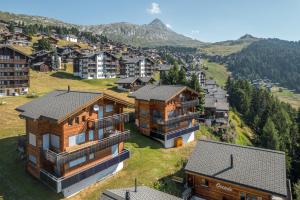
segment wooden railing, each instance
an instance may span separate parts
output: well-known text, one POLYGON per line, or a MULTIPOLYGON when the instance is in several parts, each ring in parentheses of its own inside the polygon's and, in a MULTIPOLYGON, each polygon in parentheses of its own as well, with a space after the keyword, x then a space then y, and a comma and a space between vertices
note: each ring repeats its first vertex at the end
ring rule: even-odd
POLYGON ((129 122, 130 113, 122 113, 120 114, 115 114, 111 116, 105 117, 101 119, 94 120, 89 122, 89 128, 94 129, 101 129, 105 127, 109 127, 114 126, 121 123, 125 123, 129 122))
POLYGON ((0 68, 0 72, 29 72, 29 67, 3 67, 5 68, 0 68))
POLYGON ((23 75, 21 76, 0 76, 0 80, 28 80, 29 78, 29 76, 23 75))
POLYGON ((187 121, 193 119, 197 118, 200 114, 201 113, 195 112, 190 112, 183 115, 181 115, 174 117, 170 118, 167 120, 158 119, 154 119, 154 123, 158 123, 156 124, 163 126, 167 126, 181 122, 187 121))
POLYGON ((199 105, 199 99, 195 99, 193 100, 178 102, 176 104, 177 107, 187 108, 194 107, 199 105))
POLYGON ((26 60, 24 59, 0 59, 0 63, 6 63, 21 64, 26 64, 26 60))
POLYGON ((94 153, 102 150, 125 141, 130 138, 130 130, 123 131, 125 132, 114 131, 114 133, 107 137, 98 141, 97 143, 93 143, 87 146, 82 144, 83 148, 79 148, 78 150, 71 152, 66 152, 56 153, 50 150, 49 149, 44 151, 44 155, 47 160, 51 162, 59 165, 67 163, 78 158, 82 157, 91 153, 94 153))

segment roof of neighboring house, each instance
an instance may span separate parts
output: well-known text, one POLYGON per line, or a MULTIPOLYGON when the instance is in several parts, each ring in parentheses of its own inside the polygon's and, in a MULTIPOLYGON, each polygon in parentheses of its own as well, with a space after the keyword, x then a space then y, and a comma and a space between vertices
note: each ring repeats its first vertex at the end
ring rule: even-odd
POLYGON ((134 97, 136 99, 149 101, 152 100, 167 101, 175 96, 181 92, 187 89, 196 94, 198 94, 197 92, 185 86, 177 85, 147 85, 143 87, 134 92, 135 93, 130 94, 130 97, 134 97))
POLYGON ((128 78, 118 79, 120 80, 116 81, 116 84, 130 84, 134 82, 138 79, 140 78, 137 77, 126 77, 128 78))
POLYGON ((169 71, 173 66, 172 65, 164 64, 158 64, 159 71, 169 71))
POLYGON ((253 147, 243 146, 213 141, 199 140, 194 151, 189 159, 185 169, 188 172, 206 176, 240 185, 257 189, 263 191, 282 196, 287 196, 287 185, 286 168, 285 153, 283 152, 253 147))
POLYGON ((76 113, 82 109, 92 104, 98 100, 102 98, 108 99, 129 107, 134 107, 133 103, 127 101, 122 99, 117 98, 111 95, 104 93, 78 91, 58 90, 49 93, 39 98, 20 106, 15 109, 20 112, 21 112, 20 117, 28 118, 33 119, 43 119, 41 118, 52 120, 58 123, 62 122, 68 117, 76 113))
POLYGON ((38 62, 36 63, 35 63, 31 66, 39 66, 45 63, 43 62, 38 62))
POLYGON ((8 48, 13 50, 29 58, 33 58, 31 56, 26 53, 25 53, 22 51, 21 51, 14 47, 10 45, 1 45, 0 43, 0 49, 3 48, 8 48))
POLYGON ((16 110, 21 112, 20 116, 25 118, 36 119, 44 118, 51 119, 55 121, 60 121, 64 120, 66 116, 73 114, 86 105, 93 103, 97 100, 103 97, 102 93, 83 92, 77 91, 57 90, 45 95, 39 98, 25 104, 16 108, 16 110))
POLYGON ((140 80, 145 83, 149 83, 151 81, 155 81, 154 78, 150 77, 139 77, 140 80))
POLYGON ((209 79, 211 80, 206 80, 206 85, 216 85, 216 84, 215 80, 209 79))
POLYGON ((175 196, 159 191, 145 186, 138 186, 137 188, 137 192, 134 191, 134 187, 129 188, 115 189, 111 190, 107 190, 103 192, 100 198, 100 200, 125 200, 125 197, 126 191, 129 191, 130 196, 130 200, 182 200, 182 198, 179 198, 175 196))

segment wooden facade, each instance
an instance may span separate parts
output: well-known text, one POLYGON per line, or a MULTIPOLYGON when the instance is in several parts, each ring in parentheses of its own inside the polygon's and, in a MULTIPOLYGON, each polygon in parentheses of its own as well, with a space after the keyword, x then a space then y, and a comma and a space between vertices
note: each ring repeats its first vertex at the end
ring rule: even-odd
POLYGON ((1 47, 0 48, 0 96, 6 96, 24 94, 28 92, 29 82, 29 69, 30 57, 27 55, 9 46, 3 46, 1 47))
MULTIPOLYGON (((44 178, 40 176, 47 173, 49 177, 55 177, 56 184, 59 185, 57 180, 64 179, 83 173, 87 174, 93 172, 85 172, 88 170, 104 162, 108 162, 116 156, 121 155, 124 150, 124 141, 130 136, 124 129, 124 123, 129 120, 129 115, 123 112, 123 108, 128 106, 127 102, 125 104, 120 100, 104 95, 96 101, 87 104, 79 108, 75 113, 68 115, 61 121, 55 121, 45 118, 34 120, 29 118, 25 118, 26 122, 26 129, 27 143, 26 147, 27 159, 27 163, 26 167, 27 171, 35 177, 45 182, 44 178), (70 138, 76 137, 76 144, 74 144, 70 138), (81 141, 77 143, 77 136, 81 135, 81 141)), ((75 184, 84 178, 77 178, 75 184)))
MULTIPOLYGON (((197 115, 196 109, 196 105, 198 105, 198 94, 190 90, 186 89, 176 94, 171 98, 166 101, 151 99, 150 101, 139 99, 135 99, 135 112, 136 120, 135 122, 139 130, 142 134, 156 138, 162 140, 166 142, 167 138, 166 138, 169 133, 173 133, 177 131, 186 129, 191 127, 195 127, 196 123, 195 119, 197 115), (187 102, 192 103, 186 106, 185 105, 187 102)), ((177 139, 182 141, 182 137, 176 137, 172 146, 178 146, 178 144, 183 144, 182 142, 178 142, 177 139)))
POLYGON ((188 184, 193 190, 193 194, 200 197, 204 198, 208 200, 249 200, 271 200, 273 195, 268 192, 253 188, 236 184, 213 178, 202 175, 194 174, 196 173, 187 172, 187 176, 188 184))

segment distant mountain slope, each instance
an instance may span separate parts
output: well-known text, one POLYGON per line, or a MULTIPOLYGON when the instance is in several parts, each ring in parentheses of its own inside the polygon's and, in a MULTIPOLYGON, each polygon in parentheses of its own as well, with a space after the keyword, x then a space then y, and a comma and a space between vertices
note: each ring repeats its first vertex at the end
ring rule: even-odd
POLYGON ((253 43, 239 52, 231 55, 226 58, 226 62, 228 65, 229 69, 235 77, 250 79, 267 78, 273 81, 281 84, 281 85, 290 89, 294 89, 300 92, 300 42, 292 42, 276 39, 264 39, 253 43))
POLYGON ((154 19, 151 23, 143 25, 139 25, 122 22, 121 23, 117 23, 98 25, 78 25, 74 24, 66 23, 62 21, 50 18, 39 16, 33 16, 20 14, 16 14, 5 12, 0 12, 0 20, 8 22, 10 21, 19 22, 23 22, 27 24, 36 24, 57 26, 72 27, 77 27, 79 30, 92 32, 98 34, 103 34, 107 36, 107 38, 111 39, 115 41, 121 42, 136 46, 148 47, 163 46, 175 46, 194 47, 198 47, 204 43, 177 33, 168 28, 165 24, 158 19, 154 19))
POLYGON ((253 37, 252 35, 247 34, 243 36, 236 40, 230 40, 203 45, 200 49, 201 52, 206 54, 208 55, 212 55, 227 56, 231 54, 236 53, 240 51, 252 43, 256 41, 260 40, 260 38, 253 37))
POLYGON ((161 20, 155 18, 151 23, 143 25, 139 25, 127 23, 117 23, 101 25, 83 26, 80 27, 80 30, 89 31, 99 34, 105 35, 110 39, 117 41, 127 43, 136 46, 148 47, 163 46, 178 46, 197 47, 203 45, 203 43, 197 40, 194 40, 190 38, 177 33, 168 28, 161 20))

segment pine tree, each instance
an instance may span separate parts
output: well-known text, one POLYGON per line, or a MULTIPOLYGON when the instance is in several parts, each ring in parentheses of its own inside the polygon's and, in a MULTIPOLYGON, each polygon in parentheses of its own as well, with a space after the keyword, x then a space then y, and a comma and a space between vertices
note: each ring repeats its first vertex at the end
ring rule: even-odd
POLYGON ((196 74, 192 74, 191 79, 188 85, 189 85, 189 87, 198 92, 202 91, 201 90, 200 83, 199 85, 199 80, 196 74))
POLYGON ((265 148, 276 150, 279 150, 280 144, 278 132, 275 127, 275 126, 273 122, 270 118, 268 118, 266 123, 264 127, 263 126, 262 134, 260 140, 261 145, 265 148))
POLYGON ((184 69, 183 68, 182 66, 178 74, 178 80, 179 84, 184 85, 186 85, 187 84, 186 73, 184 69))
POLYGON ((300 200, 300 178, 297 182, 297 183, 294 184, 294 193, 296 198, 293 199, 298 200, 300 200))

